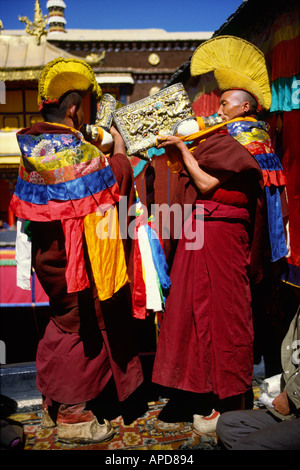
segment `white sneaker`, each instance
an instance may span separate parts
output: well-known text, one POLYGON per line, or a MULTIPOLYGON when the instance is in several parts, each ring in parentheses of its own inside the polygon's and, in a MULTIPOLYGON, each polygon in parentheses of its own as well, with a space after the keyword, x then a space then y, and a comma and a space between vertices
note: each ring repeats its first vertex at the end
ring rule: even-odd
POLYGON ((193 415, 194 420, 193 421, 193 428, 196 433, 212 433, 216 431, 216 428, 217 422, 221 414, 213 409, 211 414, 208 416, 197 415, 193 415))

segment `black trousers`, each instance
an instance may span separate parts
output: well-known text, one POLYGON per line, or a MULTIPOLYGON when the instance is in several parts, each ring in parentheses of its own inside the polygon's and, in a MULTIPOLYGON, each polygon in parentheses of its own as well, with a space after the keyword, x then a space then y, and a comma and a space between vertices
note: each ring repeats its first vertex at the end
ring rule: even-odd
POLYGON ((227 412, 221 415, 218 421, 216 430, 218 437, 226 449, 233 450, 300 450, 300 419, 298 418, 287 420, 278 420, 272 413, 265 409, 260 409, 256 410, 247 410, 227 412))

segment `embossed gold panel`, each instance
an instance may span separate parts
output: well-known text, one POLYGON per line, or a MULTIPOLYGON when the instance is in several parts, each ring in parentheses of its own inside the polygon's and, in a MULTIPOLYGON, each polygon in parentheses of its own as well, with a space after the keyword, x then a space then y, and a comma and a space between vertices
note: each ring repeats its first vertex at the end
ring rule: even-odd
POLYGON ((182 84, 177 83, 143 99, 123 107, 113 113, 113 120, 124 140, 127 150, 128 155, 136 155, 147 159, 147 150, 155 145, 155 142, 158 135, 172 135, 178 122, 186 118, 195 117, 189 98, 182 84))

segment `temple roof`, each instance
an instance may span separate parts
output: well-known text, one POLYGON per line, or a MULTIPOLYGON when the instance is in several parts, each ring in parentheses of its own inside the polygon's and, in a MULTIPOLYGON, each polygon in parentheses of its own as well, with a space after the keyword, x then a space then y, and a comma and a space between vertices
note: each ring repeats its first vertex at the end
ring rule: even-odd
MULTIPOLYGON (((56 31, 49 33, 48 31, 47 39, 49 41, 53 40, 64 41, 143 41, 186 41, 184 40, 200 41, 210 39, 213 33, 208 31, 203 32, 199 31, 193 32, 168 32, 163 29, 153 29, 118 29, 114 30, 96 29, 68 29, 64 32, 56 31)), ((15 35, 26 34, 25 31, 15 30, 3 30, 2 35, 15 35)))
POLYGON ((0 79, 4 81, 15 80, 28 80, 37 79, 42 68, 50 61, 58 57, 71 58, 76 57, 71 54, 49 43, 45 37, 42 36, 40 46, 37 42, 36 37, 28 35, 22 31, 15 32, 15 34, 8 32, 0 34, 0 79))
POLYGON ((38 43, 36 36, 27 34, 25 30, 3 30, 0 36, 0 80, 6 81, 21 80, 37 80, 41 71, 48 62, 58 57, 71 58, 78 58, 64 49, 57 47, 57 43, 66 42, 102 41, 105 42, 152 42, 201 41, 209 39, 213 34, 210 32, 179 32, 169 33, 162 29, 120 30, 97 30, 71 29, 64 32, 53 32, 43 35, 38 43), (56 42, 56 46, 51 42, 56 42))

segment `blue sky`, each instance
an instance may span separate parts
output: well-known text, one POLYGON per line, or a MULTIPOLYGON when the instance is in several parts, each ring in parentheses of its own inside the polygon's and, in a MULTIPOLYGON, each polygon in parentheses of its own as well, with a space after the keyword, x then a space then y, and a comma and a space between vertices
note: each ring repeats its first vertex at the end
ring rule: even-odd
MULTIPOLYGON (((66 4, 65 16, 67 21, 66 28, 73 29, 135 29, 162 28, 169 32, 215 31, 223 24, 232 13, 242 4, 244 0, 148 0, 64 0, 66 4)), ((0 18, 5 29, 24 29, 24 24, 18 20, 18 16, 26 16, 33 21, 35 0, 0 0, 0 18)), ((47 0, 39 0, 43 14, 47 14, 47 0)))

